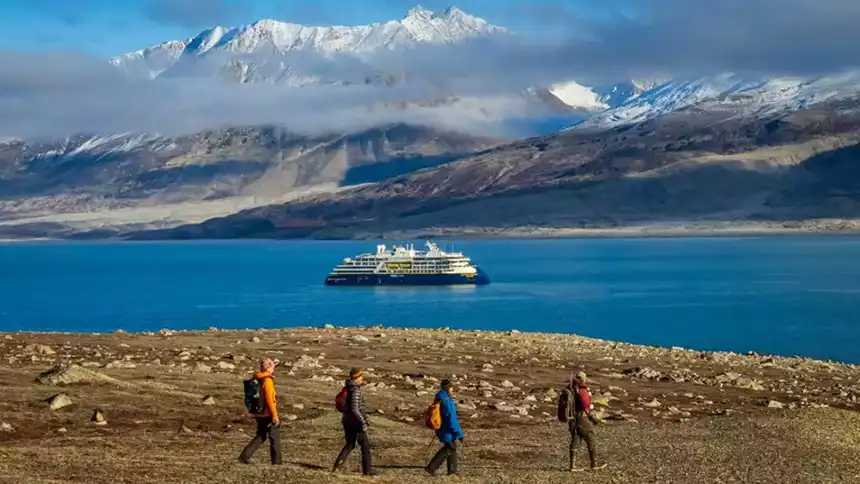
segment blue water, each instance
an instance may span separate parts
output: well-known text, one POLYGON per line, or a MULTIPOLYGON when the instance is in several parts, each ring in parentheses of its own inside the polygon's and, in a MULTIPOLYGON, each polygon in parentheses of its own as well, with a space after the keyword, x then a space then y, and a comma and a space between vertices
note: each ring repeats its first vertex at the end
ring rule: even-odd
POLYGON ((37 243, 0 245, 0 331, 21 330, 94 331, 208 328, 255 328, 329 324, 439 327, 564 332, 637 343, 705 349, 761 352, 860 362, 860 237, 806 237, 788 238, 712 238, 464 241, 453 244, 480 264, 494 281, 487 287, 385 288, 337 288, 322 286, 326 274, 341 258, 374 249, 377 242, 315 242, 37 243))

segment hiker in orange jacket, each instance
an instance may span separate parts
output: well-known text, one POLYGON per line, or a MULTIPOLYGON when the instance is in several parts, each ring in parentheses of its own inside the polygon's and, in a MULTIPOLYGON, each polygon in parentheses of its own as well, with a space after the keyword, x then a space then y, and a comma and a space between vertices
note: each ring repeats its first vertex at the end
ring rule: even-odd
POLYGON ((272 465, 280 465, 282 461, 279 426, 280 422, 277 409, 277 396, 274 383, 275 362, 269 358, 261 360, 260 371, 255 374, 255 378, 261 382, 261 395, 265 403, 263 413, 254 414, 257 424, 256 434, 243 450, 239 458, 240 463, 250 464, 250 459, 263 443, 268 440, 270 444, 270 456, 272 465))

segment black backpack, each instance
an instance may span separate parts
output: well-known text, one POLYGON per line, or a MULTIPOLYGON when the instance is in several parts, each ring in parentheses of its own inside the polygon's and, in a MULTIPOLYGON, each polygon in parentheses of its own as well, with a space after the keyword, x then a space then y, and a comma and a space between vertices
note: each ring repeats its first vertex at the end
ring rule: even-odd
POLYGON ((260 414, 265 412, 265 403, 262 394, 262 380, 255 377, 249 379, 244 381, 244 389, 245 405, 249 412, 253 414, 260 414))

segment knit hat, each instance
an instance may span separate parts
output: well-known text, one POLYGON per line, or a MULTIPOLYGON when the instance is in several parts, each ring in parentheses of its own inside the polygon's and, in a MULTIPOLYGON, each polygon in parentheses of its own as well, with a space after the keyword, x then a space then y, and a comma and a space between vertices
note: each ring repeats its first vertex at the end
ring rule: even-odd
POLYGON ((441 389, 446 390, 450 389, 453 385, 453 383, 448 379, 443 379, 441 382, 441 386, 440 384, 441 389))
POLYGON ((576 375, 576 380, 582 383, 586 383, 587 381, 587 376, 585 372, 583 371, 579 371, 576 375))
POLYGON ((363 375, 364 371, 364 369, 356 367, 355 367, 351 369, 349 373, 349 377, 352 379, 356 379, 363 375))

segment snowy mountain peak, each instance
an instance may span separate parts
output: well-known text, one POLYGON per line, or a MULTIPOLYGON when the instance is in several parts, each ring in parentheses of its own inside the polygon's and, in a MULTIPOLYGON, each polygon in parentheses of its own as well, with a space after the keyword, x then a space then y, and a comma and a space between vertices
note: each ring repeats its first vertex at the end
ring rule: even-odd
POLYGON ((403 20, 410 19, 417 19, 428 20, 432 18, 435 13, 419 4, 409 10, 403 20))

